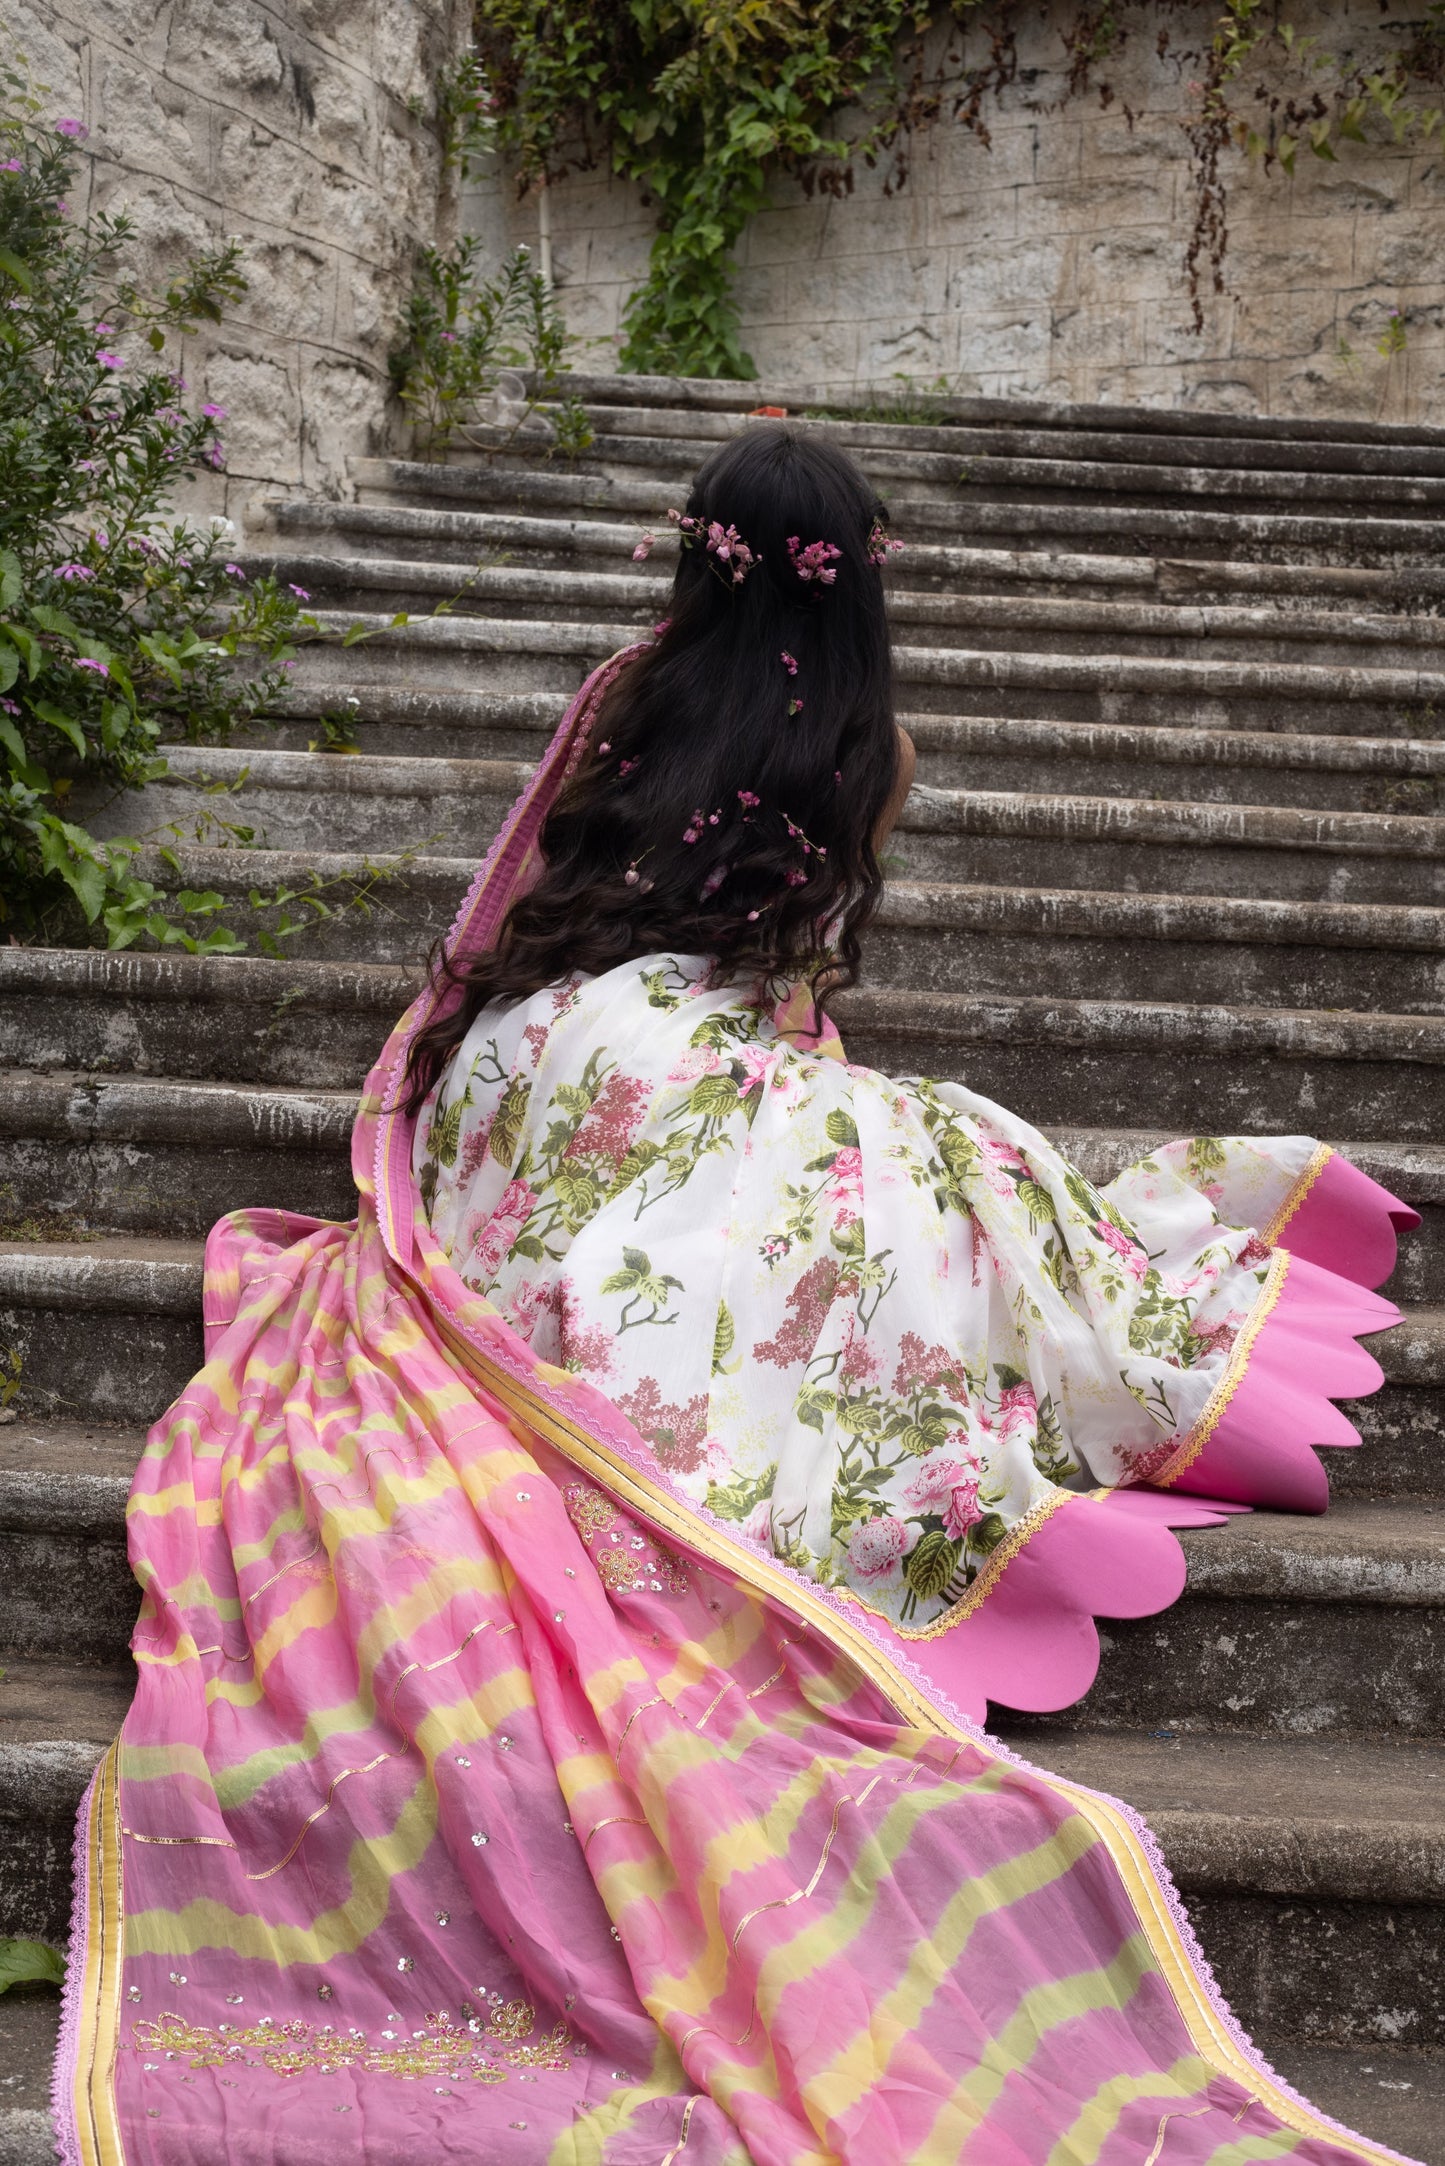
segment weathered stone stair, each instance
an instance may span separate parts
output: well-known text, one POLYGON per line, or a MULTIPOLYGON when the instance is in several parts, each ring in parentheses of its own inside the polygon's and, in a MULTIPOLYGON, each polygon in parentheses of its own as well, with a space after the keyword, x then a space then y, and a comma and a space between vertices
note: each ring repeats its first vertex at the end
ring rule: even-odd
MULTIPOLYGON (((890 496, 909 549, 893 569, 901 703, 920 750, 919 782, 893 844, 887 908, 840 1021, 857 1058, 962 1077, 1045 1126, 1097 1178, 1171 1132, 1311 1129, 1422 1210, 1391 1287, 1408 1323, 1378 1347, 1387 1385, 1357 1408, 1366 1450, 1327 1455, 1337 1506, 1323 1522, 1263 1515, 1189 1537, 1190 1589, 1166 1616, 1110 1627, 1097 1687, 1063 1718, 998 1720, 1033 1757, 1135 1800, 1158 1830, 1228 1995, 1286 2073, 1357 2126, 1445 2166, 1445 1456, 1439 1448, 1445 1300, 1445 432, 975 403, 938 428, 834 422, 890 496)), ((151 877, 223 890, 246 922, 251 888, 398 868, 281 960, 0 949, 0 1361, 20 1360, 16 1419, 0 1431, 0 1931, 62 1933, 74 1800, 127 1703, 124 1649, 135 1598, 124 1564, 123 1502, 142 1433, 198 1361, 201 1240, 220 1211, 251 1202, 349 1216, 348 1128, 357 1086, 499 817, 585 670, 655 617, 667 589, 666 538, 646 568, 629 562, 638 528, 659 526, 700 455, 786 389, 582 379, 598 438, 575 472, 515 447, 447 466, 361 461, 356 504, 277 502, 258 520, 251 546, 311 591, 327 624, 373 635, 310 650, 284 714, 242 747, 173 754, 171 781, 111 815, 116 831, 192 814, 216 782, 259 836, 255 849, 186 845, 151 877), (358 755, 311 753, 320 715, 348 702, 358 755)), ((0 2166, 48 2157, 43 2077, 51 2010, 0 1999, 0 2166)))

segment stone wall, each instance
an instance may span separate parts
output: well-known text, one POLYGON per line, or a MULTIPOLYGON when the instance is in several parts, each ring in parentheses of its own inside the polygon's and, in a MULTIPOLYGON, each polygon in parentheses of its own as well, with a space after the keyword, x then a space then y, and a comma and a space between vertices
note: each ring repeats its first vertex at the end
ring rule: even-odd
POLYGON ((250 290, 219 329, 187 342, 180 365, 192 388, 225 407, 228 473, 211 490, 208 508, 236 511, 264 485, 345 494, 348 457, 375 447, 386 420, 386 365, 418 240, 433 240, 449 209, 435 130, 429 123, 437 71, 456 51, 467 17, 458 0, 9 0, 4 28, 52 93, 55 112, 80 116, 89 127, 84 183, 91 207, 127 208, 137 227, 136 264, 147 281, 164 289, 185 252, 232 234, 243 240, 250 290))
MULTIPOLYGON (((813 200, 785 178, 741 242, 738 292, 747 344, 764 378, 851 385, 903 372, 966 393, 1406 420, 1441 420, 1445 339, 1445 150, 1345 144, 1335 165, 1301 152, 1294 177, 1249 167, 1240 152, 1226 152, 1230 235, 1223 296, 1206 295, 1203 331, 1193 330, 1182 265, 1193 210, 1185 122, 1203 43, 1219 10, 1213 2, 1123 12, 1126 45, 1096 71, 1093 89, 1067 99, 1063 29, 1079 11, 1045 0, 1018 34, 1018 79, 985 109, 992 145, 945 119, 914 139, 907 185, 888 196, 886 170, 859 170, 851 197, 813 200), (1405 317, 1406 350, 1388 362, 1375 348, 1394 309, 1405 317)), ((612 366, 622 305, 644 269, 653 224, 637 189, 588 173, 551 188, 556 277, 583 366, 612 366)), ((1371 0, 1313 0, 1290 10, 1331 51, 1382 52, 1404 34, 1371 0)), ((537 236, 536 199, 518 205, 499 175, 467 192, 465 222, 502 245, 537 236)))

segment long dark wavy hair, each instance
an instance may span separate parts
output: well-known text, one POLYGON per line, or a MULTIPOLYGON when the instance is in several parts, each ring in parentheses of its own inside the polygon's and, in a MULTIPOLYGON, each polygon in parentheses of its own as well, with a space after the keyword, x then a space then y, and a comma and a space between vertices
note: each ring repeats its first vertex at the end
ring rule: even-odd
POLYGON ((652 646, 623 669, 603 700, 586 758, 559 794, 539 836, 544 869, 535 887, 512 906, 495 949, 456 966, 437 958, 436 982, 462 988, 463 999, 413 1040, 403 1103, 414 1111, 484 1005, 518 1000, 573 973, 598 975, 630 958, 659 951, 712 956, 715 981, 768 987, 805 979, 819 1002, 857 979, 860 939, 883 890, 873 838, 899 778, 890 648, 880 564, 886 509, 853 460, 823 437, 777 425, 749 427, 706 460, 691 483, 683 531, 669 617, 652 646), (736 561, 704 545, 711 525, 735 530, 755 560, 735 581, 736 561), (837 553, 806 555, 820 541, 837 553))

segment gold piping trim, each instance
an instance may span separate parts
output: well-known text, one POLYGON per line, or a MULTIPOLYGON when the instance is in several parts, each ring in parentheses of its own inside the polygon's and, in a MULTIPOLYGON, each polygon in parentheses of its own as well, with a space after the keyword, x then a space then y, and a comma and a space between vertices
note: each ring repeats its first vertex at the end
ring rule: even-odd
POLYGON ((647 1827, 651 1824, 643 1817, 618 1815, 604 1818, 595 1823, 585 1838, 582 1847, 585 1855, 591 1841, 601 1830, 614 1825, 630 1825, 647 1827))
POLYGON ((317 1537, 308 1551, 293 1559, 264 1582, 242 1601, 241 1610, 243 1615, 256 1600, 289 1573, 303 1564, 313 1560, 321 1548, 321 1539, 317 1537))
MULTIPOLYGON (((733 1538, 706 1523, 466 1340, 457 1326, 441 1310, 435 1312, 439 1332, 463 1368, 571 1462, 684 1548, 700 1555, 737 1582, 821 1632, 825 1643, 849 1658, 907 1724, 992 1754, 988 1738, 954 1727, 858 1626, 733 1538)), ((1109 1854, 1194 2045, 1214 2068, 1253 2094, 1287 2129, 1338 2144, 1338 2130, 1268 2083, 1236 2043, 1204 1991, 1142 1843, 1115 1803, 1052 1774, 1035 1774, 1084 1819, 1109 1854)), ((1381 2166, 1396 2166, 1392 2155, 1364 2138, 1354 2137, 1360 2157, 1381 2166)))
POLYGON ((123 1899, 118 1822, 117 1745, 112 1745, 98 1767, 87 1824, 88 1882, 85 1959, 77 2029, 73 2102, 81 2166, 125 2166, 114 2093, 114 2076, 120 2029, 123 1899))
POLYGON ((843 1808, 850 1803, 860 1808, 885 1776, 881 1770, 871 1778, 859 1794, 849 1793, 838 1799, 832 1814, 829 1830, 816 1866, 807 1883, 791 1892, 788 1896, 771 1900, 748 1912, 733 1931, 730 1944, 735 1954, 743 1930, 760 1916, 772 1910, 788 1907, 812 1895, 821 1879, 838 1833, 843 1808))
POLYGON ((1299 1209, 1336 1152, 1328 1143, 1319 1143, 1299 1176, 1266 1226, 1260 1230, 1261 1238, 1272 1245, 1277 1244, 1286 1225, 1299 1209))
POLYGON ((722 1701, 730 1688, 730 1679, 719 1691, 707 1709, 694 1726, 696 1731, 701 1731, 722 1701))
MULTIPOLYGON (((768 1679, 745 1695, 745 1699, 750 1701, 760 1696, 778 1682, 786 1672, 788 1665, 783 1661, 768 1679)), ((781 1653, 782 1648, 790 1644, 796 1644, 806 1635, 800 1634, 795 1636, 786 1636, 779 1642, 777 1651, 781 1653)))
MULTIPOLYGON (((1209 2102, 1202 2107, 1185 2111, 1166 2111, 1159 2120, 1155 2140, 1144 2166, 1156 2166, 1161 2156, 1168 2126, 1175 2121, 1199 2117, 1215 2109, 1209 2102)), ((1237 2121, 1239 2116, 1232 2117, 1237 2121)))
POLYGON ((1057 1488, 1030 1506, 985 1560, 972 1583, 958 1601, 924 1627, 910 1628, 897 1623, 849 1588, 840 1587, 833 1590, 839 1599, 882 1621, 899 1638, 909 1642, 936 1639, 976 1612, 1003 1572, 1047 1520, 1078 1493, 1057 1488))
POLYGON ((1251 1316, 1234 1343, 1226 1369, 1194 1427, 1159 1473, 1151 1477, 1151 1486, 1164 1488, 1173 1482, 1201 1455, 1241 1384, 1259 1336, 1282 1295, 1292 1260, 1288 1250, 1276 1249, 1251 1316))
POLYGON ((693 2115, 699 2103, 701 2094, 695 2094, 689 2100, 685 2108, 680 2128, 680 2140, 669 2152, 661 2162, 661 2166, 673 2166, 680 2154, 687 2144, 693 2115))
POLYGON ((620 1758, 620 1753, 632 1726, 641 1714, 656 1706, 664 1703, 662 1696, 656 1696, 652 1699, 640 1704, 630 1714, 618 1740, 614 1755, 620 1758))

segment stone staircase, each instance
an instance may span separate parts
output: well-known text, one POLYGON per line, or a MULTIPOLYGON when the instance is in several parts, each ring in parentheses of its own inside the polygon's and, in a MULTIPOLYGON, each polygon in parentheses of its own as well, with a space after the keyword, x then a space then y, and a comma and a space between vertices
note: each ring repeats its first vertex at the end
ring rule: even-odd
MULTIPOLYGON (((997 1720, 1036 1759, 1133 1799, 1156 1827, 1228 1997, 1286 2074, 1359 2128, 1445 2166, 1445 1456, 1439 1451, 1445 1308, 1445 432, 962 401, 948 425, 831 424, 883 487, 909 549, 892 567, 901 709, 921 754, 869 970, 839 1017, 854 1056, 891 1069, 957 1075, 1042 1124, 1097 1178, 1171 1133, 1311 1129, 1422 1210, 1392 1286, 1408 1322, 1381 1346, 1387 1385, 1355 1411, 1367 1449, 1327 1454, 1337 1504, 1325 1521, 1262 1515, 1188 1537, 1189 1591, 1165 1616, 1109 1627, 1097 1687, 1065 1717, 997 1720)), ((516 443, 445 465, 361 461, 355 503, 276 502, 250 540, 310 591, 327 622, 374 635, 309 650, 286 712, 251 745, 173 754, 172 780, 112 816, 119 831, 221 802, 258 832, 255 848, 189 846, 153 877, 223 890, 259 928, 248 893, 316 871, 368 900, 323 922, 284 959, 0 949, 0 1358, 20 1363, 16 1418, 0 1431, 0 1932, 64 1934, 73 1806, 128 1700, 125 1645, 136 1598, 124 1564, 122 1509, 141 1434, 198 1363, 201 1240, 217 1214, 244 1203, 349 1217, 348 1131, 355 1090, 503 810, 584 671, 660 613, 669 564, 629 561, 639 526, 657 526, 707 446, 744 426, 755 402, 801 405, 785 388, 581 378, 597 441, 576 471, 516 443), (307 750, 348 699, 359 756, 307 750)), ((45 2086, 53 2002, 0 1998, 0 2166, 49 2158, 45 2086)))

